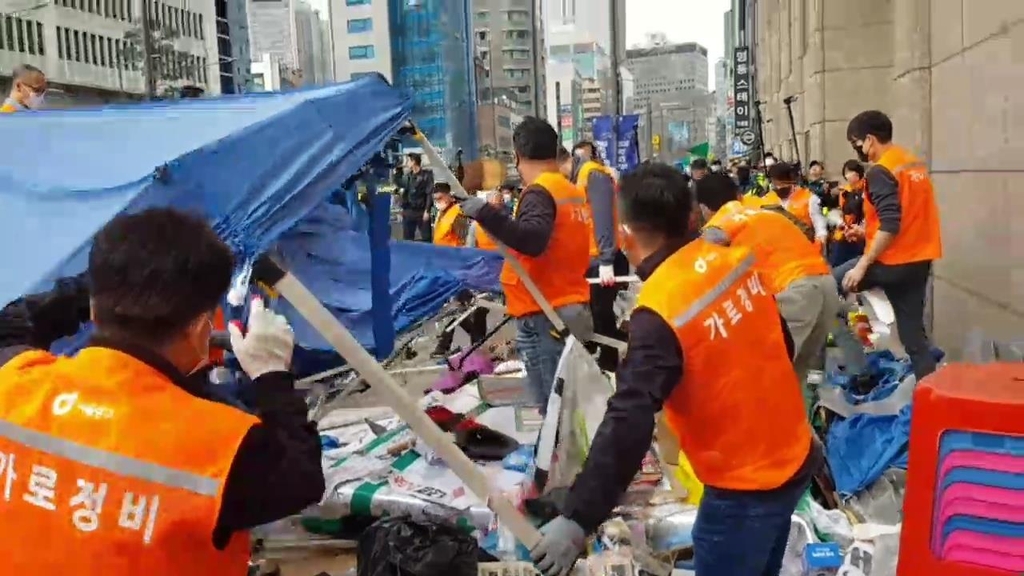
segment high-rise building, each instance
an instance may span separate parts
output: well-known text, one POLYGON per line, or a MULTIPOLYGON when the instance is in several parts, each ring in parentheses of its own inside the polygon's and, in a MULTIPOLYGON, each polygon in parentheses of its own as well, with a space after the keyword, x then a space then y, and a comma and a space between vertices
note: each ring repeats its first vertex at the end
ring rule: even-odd
POLYGON ((282 67, 281 75, 283 84, 313 85, 318 83, 318 71, 322 76, 325 63, 333 59, 330 49, 330 40, 322 38, 324 30, 321 14, 315 10, 304 0, 249 0, 248 13, 251 51, 262 61, 267 54, 282 67))
POLYGON ((669 160, 684 156, 689 148, 709 140, 706 120, 713 115, 708 88, 708 61, 706 48, 696 43, 669 43, 664 34, 649 34, 645 46, 627 49, 625 65, 634 76, 634 106, 643 116, 647 137, 641 148, 658 142, 659 150, 654 154, 669 160))
MULTIPOLYGON (((381 73, 389 82, 393 80, 390 21, 389 14, 389 0, 331 0, 332 37, 334 56, 334 75, 337 81, 346 81, 364 74, 381 73)), ((406 4, 408 0, 390 0, 400 4, 406 4)))
POLYGON ((251 87, 251 58, 246 0, 215 0, 216 25, 218 56, 217 68, 219 75, 221 94, 235 94, 242 93, 251 87))
MULTIPOLYGON (((607 0, 584 2, 577 0, 544 0, 546 8, 545 17, 545 32, 549 59, 564 61, 570 59, 577 64, 580 75, 598 82, 605 96, 601 114, 614 114, 621 105, 620 80, 615 74, 616 69, 620 68, 625 56, 625 0, 607 0)), ((549 80, 548 89, 552 86, 549 80)))
POLYGON ((547 116, 549 123, 556 128, 560 135, 562 144, 570 148, 578 141, 583 138, 583 79, 580 75, 571 61, 554 61, 548 64, 547 74, 551 87, 547 92, 548 101, 546 105, 548 112, 547 116))
POLYGON ((544 41, 543 22, 541 15, 543 11, 542 0, 473 0, 473 20, 474 44, 481 49, 481 57, 486 61, 491 72, 486 98, 504 97, 517 103, 520 113, 544 117, 546 85, 545 74, 547 59, 544 41))
MULTIPOLYGON (((577 128, 585 139, 592 136, 589 125, 594 117, 615 113, 614 89, 615 81, 611 60, 600 44, 593 41, 575 44, 550 45, 549 50, 549 70, 552 63, 568 62, 574 66, 583 83, 583 126, 577 128)), ((547 81, 547 91, 553 90, 553 81, 549 74, 547 81)))
MULTIPOLYGON (((153 52, 150 56, 158 94, 167 93, 186 85, 200 86, 207 94, 220 94, 221 84, 218 73, 218 48, 214 0, 166 0, 112 0, 106 1, 53 0, 22 3, 4 2, 0 5, 0 75, 6 75, 19 64, 29 64, 42 69, 67 105, 96 104, 128 98, 138 98, 145 93, 141 39, 141 15, 145 4, 150 16, 153 52)), ((0 84, 7 84, 9 77, 0 76, 0 84)))
POLYGON ((727 58, 721 58, 715 63, 714 74, 714 127, 712 141, 712 147, 717 157, 727 157, 730 147, 731 133, 729 129, 733 124, 731 110, 729 105, 731 88, 729 81, 727 58))
POLYGON ((394 86, 408 93, 414 100, 413 118, 420 130, 438 147, 451 158, 457 150, 462 150, 467 161, 476 158, 479 150, 478 141, 476 62, 473 43, 469 41, 471 34, 470 0, 392 0, 389 6, 390 51, 394 86))

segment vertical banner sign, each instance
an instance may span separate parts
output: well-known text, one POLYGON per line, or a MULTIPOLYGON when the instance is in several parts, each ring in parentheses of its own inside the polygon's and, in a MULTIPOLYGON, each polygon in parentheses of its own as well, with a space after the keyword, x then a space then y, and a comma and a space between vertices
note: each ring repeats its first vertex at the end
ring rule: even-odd
POLYGON ((637 114, 619 116, 616 128, 616 147, 617 153, 615 167, 619 174, 625 174, 635 169, 639 164, 639 141, 638 137, 640 116, 637 114))
POLYGON ((613 165, 616 159, 615 131, 614 118, 610 116, 600 116, 593 119, 592 128, 595 147, 600 158, 609 165, 613 165))
POLYGON ((751 71, 749 59, 749 47, 741 46, 734 49, 734 128, 736 136, 752 128, 751 115, 751 107, 753 103, 751 99, 751 71))

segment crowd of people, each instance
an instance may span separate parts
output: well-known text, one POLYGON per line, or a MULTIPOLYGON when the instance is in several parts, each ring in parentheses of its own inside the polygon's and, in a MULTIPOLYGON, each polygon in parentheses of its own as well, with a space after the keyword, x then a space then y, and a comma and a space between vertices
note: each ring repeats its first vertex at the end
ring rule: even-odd
MULTIPOLYGON (((569 333, 585 339, 591 331, 629 343, 622 359, 615 348, 595 350, 602 368, 616 373, 616 387, 583 466, 557 518, 545 525, 530 555, 545 576, 565 576, 583 551, 586 540, 607 519, 641 466, 659 418, 664 419, 705 489, 693 533, 696 571, 703 576, 780 573, 793 511, 824 459, 807 413, 814 394, 806 374, 821 367, 829 334, 843 347, 846 372, 865 379, 863 352, 844 321, 845 293, 881 288, 894 308, 898 332, 919 380, 935 370, 924 326, 925 293, 933 261, 942 256, 938 211, 925 165, 893 142, 893 124, 883 112, 867 111, 850 120, 846 135, 858 158, 842 165, 845 184, 824 180, 825 167, 814 161, 806 173, 765 153, 762 166, 694 161, 688 174, 666 164, 646 163, 621 177, 604 164, 588 141, 566 150, 551 124, 528 116, 514 130, 513 147, 522 190, 506 186, 463 198, 411 154, 399 179, 403 239, 508 251, 500 279, 507 314, 515 321, 517 345, 536 404, 544 410, 569 333), (623 275, 632 271, 644 282, 624 334, 611 310, 623 275), (527 286, 524 271, 568 328, 556 327, 527 286)), ((0 312, 0 326, 21 325, 21 332, 4 330, 0 384, 0 470, 7 482, 7 517, 0 529, 11 551, 0 565, 19 573, 72 570, 85 574, 242 573, 249 557, 248 528, 297 513, 324 495, 320 440, 288 371, 294 338, 285 320, 257 301, 250 306, 248 325, 228 325, 234 356, 252 381, 243 411, 218 395, 202 375, 211 366, 210 338, 233 273, 232 253, 205 220, 163 207, 114 218, 94 239, 85 276, 64 281, 54 292, 22 298, 0 312), (58 358, 44 349, 88 319, 95 323, 97 335, 73 358, 58 358), (108 493, 120 519, 99 519, 108 493), (11 482, 17 478, 26 489, 11 499, 11 482), (38 553, 41 542, 54 553, 38 553)), ((41 77, 25 69, 5 106, 30 107, 41 77)), ((487 318, 469 317, 471 337, 479 339, 487 318)))

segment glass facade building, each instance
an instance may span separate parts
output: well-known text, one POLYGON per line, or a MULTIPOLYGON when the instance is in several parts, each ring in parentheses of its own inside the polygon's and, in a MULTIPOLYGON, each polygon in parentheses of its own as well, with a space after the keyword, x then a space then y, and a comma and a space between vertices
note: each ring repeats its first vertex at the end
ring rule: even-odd
POLYGON ((413 118, 420 130, 450 159, 458 149, 463 150, 465 160, 475 159, 478 153, 476 81, 473 53, 471 4, 470 0, 389 0, 389 18, 393 81, 395 87, 410 94, 414 101, 413 118))

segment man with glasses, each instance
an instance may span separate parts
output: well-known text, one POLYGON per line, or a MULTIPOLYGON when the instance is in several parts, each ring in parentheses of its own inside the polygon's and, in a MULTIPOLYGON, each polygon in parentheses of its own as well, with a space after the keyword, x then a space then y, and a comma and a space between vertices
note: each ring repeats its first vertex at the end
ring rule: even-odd
POLYGON ((12 87, 9 95, 0 108, 0 113, 11 113, 26 110, 38 110, 42 107, 48 86, 45 74, 37 68, 26 63, 15 68, 12 73, 12 87))

